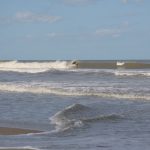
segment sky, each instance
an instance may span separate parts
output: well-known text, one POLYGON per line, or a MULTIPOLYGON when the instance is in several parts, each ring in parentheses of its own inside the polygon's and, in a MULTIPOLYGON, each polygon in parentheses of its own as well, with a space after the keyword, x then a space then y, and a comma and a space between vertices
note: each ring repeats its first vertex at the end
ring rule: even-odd
POLYGON ((150 11, 150 0, 0 0, 0 59, 3 60, 70 60, 75 59, 92 60, 135 59, 150 59, 150 17, 149 19, 150 11))

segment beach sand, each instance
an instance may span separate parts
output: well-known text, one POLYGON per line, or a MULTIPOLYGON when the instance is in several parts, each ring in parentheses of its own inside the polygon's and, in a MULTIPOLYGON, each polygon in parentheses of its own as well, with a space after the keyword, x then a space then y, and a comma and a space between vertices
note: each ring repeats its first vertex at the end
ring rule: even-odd
POLYGON ((0 128, 0 135, 18 135, 23 134, 34 133, 38 133, 42 131, 28 129, 15 128, 1 127, 0 128))
MULTIPOLYGON (((34 130, 27 129, 15 128, 1 127, 0 128, 0 135, 18 135, 32 133, 39 133, 42 131, 34 130)), ((4 148, 6 147, 1 148, 3 147, 0 147, 0 150, 37 150, 33 148, 23 147, 25 148, 20 147, 16 148, 15 146, 15 148, 11 147, 13 148, 9 147, 11 148, 8 147, 4 148)))
POLYGON ((34 149, 30 148, 3 148, 1 149, 0 147, 0 150, 38 150, 36 149, 32 148, 34 149))
POLYGON ((0 150, 37 150, 39 149, 33 148, 23 148, 19 147, 17 148, 0 148, 0 150))

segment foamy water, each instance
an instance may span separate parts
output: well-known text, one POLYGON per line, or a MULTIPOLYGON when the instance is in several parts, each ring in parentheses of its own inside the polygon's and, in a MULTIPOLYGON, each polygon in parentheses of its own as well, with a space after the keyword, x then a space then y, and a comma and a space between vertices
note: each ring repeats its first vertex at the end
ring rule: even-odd
POLYGON ((118 150, 127 150, 125 149, 139 150, 144 149, 149 150, 150 136, 149 132, 150 130, 150 79, 149 61, 80 61, 0 61, 0 126, 5 127, 12 127, 43 131, 39 133, 33 133, 21 135, 6 136, 0 135, 0 149, 32 149, 47 150, 51 149, 55 150, 62 149, 67 150, 85 149, 93 150, 97 149, 118 150))

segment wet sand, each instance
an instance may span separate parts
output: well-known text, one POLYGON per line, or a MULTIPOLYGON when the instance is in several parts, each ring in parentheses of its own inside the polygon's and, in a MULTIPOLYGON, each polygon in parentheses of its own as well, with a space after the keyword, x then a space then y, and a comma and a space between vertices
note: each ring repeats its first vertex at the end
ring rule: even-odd
POLYGON ((42 131, 34 130, 26 129, 16 128, 12 128, 4 127, 0 127, 0 135, 18 135, 23 134, 34 133, 38 133, 42 131))
POLYGON ((0 148, 0 150, 39 150, 35 148, 36 149, 32 148, 24 148, 18 147, 20 148, 0 148))
POLYGON ((39 149, 31 148, 24 148, 20 147, 16 148, 18 147, 14 148, 9 147, 11 148, 9 148, 5 147, 7 148, 3 147, 5 148, 0 148, 0 150, 37 150, 39 149))

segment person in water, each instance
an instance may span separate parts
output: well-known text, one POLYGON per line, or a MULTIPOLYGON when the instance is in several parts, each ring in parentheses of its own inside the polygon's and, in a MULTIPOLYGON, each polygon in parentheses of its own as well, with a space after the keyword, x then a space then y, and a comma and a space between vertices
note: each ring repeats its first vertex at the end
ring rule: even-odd
POLYGON ((77 61, 73 61, 72 64, 76 66, 78 69, 78 65, 79 65, 77 61))

